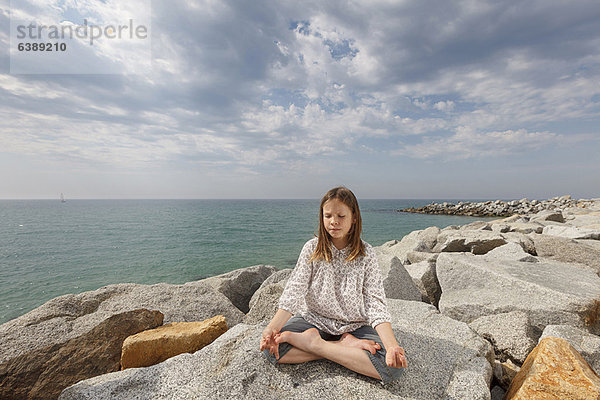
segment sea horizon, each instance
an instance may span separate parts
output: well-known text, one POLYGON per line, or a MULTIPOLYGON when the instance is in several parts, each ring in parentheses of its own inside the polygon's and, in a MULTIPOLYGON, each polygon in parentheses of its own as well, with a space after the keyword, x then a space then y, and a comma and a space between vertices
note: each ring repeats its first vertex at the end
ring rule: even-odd
MULTIPOLYGON (((77 201, 82 200, 320 200, 320 198, 312 197, 266 197, 262 198, 242 197, 238 198, 228 197, 201 198, 201 197, 123 197, 77 197, 69 198, 65 196, 65 200, 77 201)), ((543 200, 546 198, 524 197, 516 198, 508 197, 486 198, 471 198, 465 197, 449 198, 445 197, 437 198, 431 198, 409 197, 405 198, 385 197, 362 197, 357 201, 366 200, 400 200, 413 201, 417 200, 438 201, 465 201, 476 202, 502 200, 519 200, 523 198, 527 198, 531 200, 543 200)), ((0 198, 0 201, 61 201, 60 195, 56 197, 30 198, 0 198)), ((552 196, 556 198, 561 196, 552 196)))
MULTIPOLYGON (((253 265, 266 264, 282 268, 293 268, 303 244, 317 233, 319 199, 68 199, 63 203, 58 199, 0 199, 0 323, 7 322, 60 295, 94 290, 105 285, 128 282, 144 284, 167 283, 178 284, 201 279, 253 265)), ((397 209, 421 206, 434 201, 447 201, 451 199, 359 199, 363 222, 362 238, 375 247, 391 240, 398 240, 411 231, 432 226, 460 225, 486 218, 402 213, 397 209)))

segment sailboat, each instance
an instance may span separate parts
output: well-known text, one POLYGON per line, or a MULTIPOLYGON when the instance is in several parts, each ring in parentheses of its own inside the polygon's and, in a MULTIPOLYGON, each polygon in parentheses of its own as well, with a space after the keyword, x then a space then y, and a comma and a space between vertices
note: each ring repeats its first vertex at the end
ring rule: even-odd
POLYGON ((64 195, 62 192, 60 195, 60 199, 61 203, 65 203, 66 201, 64 197, 64 195))

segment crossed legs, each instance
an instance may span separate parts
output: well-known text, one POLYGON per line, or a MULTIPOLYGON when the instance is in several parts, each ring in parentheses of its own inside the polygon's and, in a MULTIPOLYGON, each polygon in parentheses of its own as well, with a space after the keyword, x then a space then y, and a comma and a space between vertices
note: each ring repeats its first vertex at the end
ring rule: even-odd
POLYGON ((342 335, 341 339, 336 341, 327 341, 321 338, 320 334, 316 328, 312 328, 302 332, 295 332, 285 331, 280 333, 276 338, 277 343, 288 343, 293 346, 288 352, 279 359, 279 363, 300 363, 323 358, 328 359, 356 372, 377 379, 381 379, 380 375, 372 364, 368 355, 365 350, 374 354, 376 350, 380 349, 380 345, 372 340, 361 340, 348 333, 342 335))

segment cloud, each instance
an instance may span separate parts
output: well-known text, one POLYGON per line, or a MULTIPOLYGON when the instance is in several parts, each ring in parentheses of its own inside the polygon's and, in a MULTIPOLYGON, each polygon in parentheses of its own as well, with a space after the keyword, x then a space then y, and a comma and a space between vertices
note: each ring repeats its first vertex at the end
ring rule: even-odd
MULTIPOLYGON (((152 3, 152 70, 129 75, 9 75, 7 58, 0 73, 0 112, 2 116, 0 146, 5 153, 44 157, 58 163, 140 169, 152 164, 182 169, 196 164, 216 174, 227 168, 246 174, 291 173, 308 165, 339 165, 346 159, 361 159, 363 153, 379 155, 381 164, 438 159, 447 161, 550 152, 553 148, 580 143, 599 144, 591 138, 600 122, 600 33, 597 28, 600 4, 592 0, 571 3, 466 1, 445 1, 432 8, 428 2, 373 1, 369 2, 265 0, 251 2, 176 0, 152 3)), ((9 50, 8 28, 0 33, 0 48, 9 50)), ((88 2, 99 13, 112 13, 100 2, 88 2)), ((0 21, 8 25, 8 10, 2 9, 0 21)))
POLYGON ((394 153, 422 159, 435 159, 449 160, 496 157, 508 155, 532 153, 563 140, 562 136, 549 132, 529 132, 523 129, 515 131, 511 130, 488 132, 479 132, 467 127, 459 127, 454 135, 435 138, 427 138, 421 143, 405 146, 394 153))
POLYGON ((449 100, 447 101, 440 101, 434 104, 433 108, 439 111, 445 112, 449 112, 453 110, 455 106, 455 102, 449 100))

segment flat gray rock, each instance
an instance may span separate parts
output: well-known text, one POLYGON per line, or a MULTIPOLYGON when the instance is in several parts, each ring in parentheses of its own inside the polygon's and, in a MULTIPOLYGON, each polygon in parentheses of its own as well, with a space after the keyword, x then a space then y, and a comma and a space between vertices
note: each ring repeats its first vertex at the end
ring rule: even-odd
POLYGON ((585 239, 581 240, 575 240, 575 242, 586 245, 600 251, 600 241, 598 240, 588 239, 585 239))
POLYGON ((507 359, 511 359, 521 364, 524 362, 526 357, 537 344, 537 336, 531 326, 526 313, 515 311, 514 312, 491 315, 478 318, 468 325, 481 336, 491 342, 494 348, 497 357, 501 362, 507 359))
POLYGON ((600 336, 594 335, 581 329, 576 328, 564 325, 549 325, 544 330, 540 339, 547 337, 558 337, 566 340, 577 350, 590 365, 596 373, 600 373, 600 336))
POLYGON ((471 252, 474 254, 484 254, 495 248, 507 243, 507 241, 500 233, 484 230, 460 230, 458 231, 446 231, 441 233, 438 237, 438 241, 433 251, 438 252, 471 252))
POLYGON ((563 237, 571 239, 589 239, 600 240, 600 229, 592 229, 581 227, 581 228, 573 226, 557 226, 551 225, 544 228, 542 234, 563 237))
POLYGON ((513 222, 508 224, 509 232, 514 232, 526 234, 533 233, 542 233, 544 227, 545 226, 538 222, 513 222))
POLYGON ((241 322, 244 316, 224 295, 201 281, 197 281, 181 285, 176 285, 163 283, 154 285, 126 284, 109 285, 96 290, 82 293, 65 295, 53 299, 24 315, 0 326, 0 362, 4 361, 35 349, 63 342, 82 335, 106 319, 113 315, 142 308, 161 311, 164 315, 164 323, 188 321, 201 321, 219 314, 225 315, 229 327, 241 322))
POLYGON ((489 260, 495 259, 500 260, 510 260, 528 262, 539 262, 539 260, 528 253, 524 251, 522 246, 516 243, 508 243, 492 250, 485 255, 486 259, 489 260))
POLYGON ((486 230, 449 230, 441 233, 438 238, 438 242, 433 251, 436 252, 470 252, 477 255, 482 255, 487 253, 498 247, 502 246, 508 243, 518 243, 528 254, 535 254, 533 242, 527 235, 516 232, 507 232, 503 233, 498 231, 486 230))
POLYGON ((395 399, 428 400, 433 399, 490 400, 491 366, 489 360, 492 355, 491 345, 476 335, 466 324, 444 317, 432 306, 424 303, 390 299, 389 307, 393 317, 394 332, 406 350, 409 366, 399 382, 384 387, 373 379, 359 375, 326 359, 298 365, 271 365, 257 349, 263 325, 240 324, 231 329, 210 345, 195 353, 177 356, 155 366, 112 373, 80 382, 63 391, 60 400, 89 399, 186 399, 318 399, 346 400, 359 399, 395 399))
POLYGON ((594 248, 593 242, 600 245, 600 241, 591 240, 581 241, 577 241, 570 239, 556 236, 532 234, 530 236, 533 241, 538 256, 550 258, 568 263, 575 263, 584 265, 593 269, 596 273, 600 273, 600 246, 594 248), (592 241, 591 245, 587 244, 592 241))
POLYGON ((584 228, 594 226, 600 225, 600 212, 594 212, 586 214, 576 214, 568 221, 570 226, 571 225, 584 228))
POLYGON ((530 322, 540 333, 549 324, 565 324, 583 328, 592 332, 600 330, 600 324, 585 326, 586 311, 595 305, 594 301, 600 296, 600 278, 592 271, 553 260, 541 259, 538 263, 497 259, 465 253, 441 253, 437 260, 437 274, 442 290, 439 306, 441 312, 455 319, 469 323, 482 316, 517 311, 526 313, 530 322))

